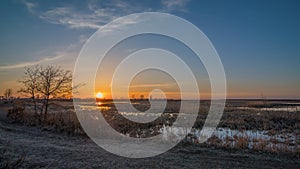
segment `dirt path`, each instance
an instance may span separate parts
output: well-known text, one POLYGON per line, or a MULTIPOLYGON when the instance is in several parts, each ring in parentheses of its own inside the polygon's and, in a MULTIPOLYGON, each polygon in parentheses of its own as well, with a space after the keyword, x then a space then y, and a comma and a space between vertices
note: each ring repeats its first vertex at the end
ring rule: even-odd
MULTIPOLYGON (((229 151, 198 146, 179 146, 162 155, 151 158, 143 159, 129 159, 110 154, 96 145, 88 138, 77 136, 68 136, 64 134, 53 133, 46 131, 41 131, 40 129, 13 124, 8 124, 4 122, 0 122, 0 142, 10 141, 10 148, 18 148, 21 150, 27 151, 27 155, 25 162, 22 166, 24 168, 300 168, 300 162, 295 159, 289 159, 286 157, 278 157, 274 155, 267 155, 238 151, 229 151)), ((21 151, 16 151, 15 153, 21 153, 21 151)))

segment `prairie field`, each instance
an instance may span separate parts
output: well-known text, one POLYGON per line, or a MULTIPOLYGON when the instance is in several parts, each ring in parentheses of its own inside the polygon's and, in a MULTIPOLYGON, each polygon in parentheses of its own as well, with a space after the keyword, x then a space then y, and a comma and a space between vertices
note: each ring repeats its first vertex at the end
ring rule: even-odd
MULTIPOLYGON (((201 101, 197 118, 192 130, 188 131, 185 127, 172 127, 180 111, 180 100, 168 100, 164 112, 154 111, 145 113, 151 106, 149 101, 145 100, 130 101, 137 110, 131 111, 126 108, 131 103, 122 101, 116 101, 123 106, 121 111, 110 101, 95 104, 92 100, 83 100, 80 104, 80 109, 98 110, 113 129, 124 135, 137 138, 144 138, 161 135, 166 142, 177 142, 181 135, 186 136, 179 144, 167 152, 155 157, 135 160, 117 156, 109 153, 99 147, 89 139, 77 118, 72 101, 68 100, 51 100, 47 119, 41 123, 34 112, 33 105, 29 100, 15 100, 10 103, 1 103, 0 147, 1 151, 0 157, 1 161, 0 168, 83 168, 93 168, 97 167, 110 168, 195 168, 200 166, 206 168, 274 168, 298 168, 300 155, 300 101, 296 100, 227 100, 221 120, 216 128, 208 128, 204 130, 215 130, 206 142, 200 142, 202 128, 207 117, 210 105, 210 100, 201 101), (141 116, 148 116, 156 120, 149 123, 137 123, 128 119, 133 119, 141 116)), ((197 101, 189 101, 191 105, 197 101)), ((188 112, 182 116, 189 116, 188 112)))

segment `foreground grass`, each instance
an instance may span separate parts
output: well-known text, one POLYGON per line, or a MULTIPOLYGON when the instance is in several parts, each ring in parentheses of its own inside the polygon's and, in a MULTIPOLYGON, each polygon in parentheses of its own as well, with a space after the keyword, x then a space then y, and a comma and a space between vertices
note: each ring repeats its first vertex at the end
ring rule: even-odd
MULTIPOLYGON (((299 158, 300 154, 300 112, 289 112, 285 111, 281 112, 264 110, 259 111, 255 110, 238 109, 232 106, 227 106, 218 127, 241 131, 241 133, 251 130, 252 131, 265 131, 268 135, 272 136, 280 134, 293 134, 296 138, 295 144, 288 141, 279 142, 277 139, 272 140, 256 139, 251 139, 246 135, 240 135, 226 136, 224 140, 214 136, 207 140, 204 145, 221 148, 228 149, 247 150, 277 154, 288 154, 299 158)), ((54 131, 71 135, 79 135, 86 136, 79 122, 72 106, 70 102, 65 102, 63 106, 55 102, 51 103, 49 116, 43 124, 39 124, 32 110, 32 106, 30 103, 22 102, 16 102, 9 111, 8 116, 9 121, 15 123, 20 123, 31 126, 36 126, 43 130, 54 131)), ((147 137, 159 134, 163 126, 171 126, 176 119, 176 112, 178 112, 179 106, 174 102, 168 104, 163 116, 159 118, 152 123, 148 124, 142 124, 136 123, 126 120, 123 116, 119 114, 112 105, 109 109, 105 109, 101 112, 113 128, 121 133, 135 137, 147 137)), ((196 122, 194 126, 195 129, 201 129, 205 121, 210 104, 204 103, 199 110, 199 114, 196 122)), ((186 133, 188 135, 184 141, 190 144, 199 144, 195 135, 186 133)), ((147 105, 140 104, 139 109, 147 109, 147 105)))
POLYGON ((0 140, 0 169, 14 169, 18 168, 23 164, 27 154, 25 151, 18 148, 12 147, 9 141, 3 142, 5 141, 0 140))
POLYGON ((36 127, 31 127, 20 124, 13 124, 5 123, 0 121, 0 140, 11 140, 9 146, 16 157, 21 157, 23 150, 27 152, 26 158, 20 167, 21 169, 34 168, 48 168, 46 169, 69 168, 79 169, 86 168, 168 168, 172 169, 193 168, 273 168, 299 168, 300 163, 298 159, 289 155, 281 155, 258 152, 254 152, 250 150, 245 150, 216 148, 204 144, 198 145, 192 144, 188 142, 182 142, 170 150, 158 156, 149 158, 133 159, 118 156, 105 151, 94 143, 89 138, 50 131, 42 131, 36 127))

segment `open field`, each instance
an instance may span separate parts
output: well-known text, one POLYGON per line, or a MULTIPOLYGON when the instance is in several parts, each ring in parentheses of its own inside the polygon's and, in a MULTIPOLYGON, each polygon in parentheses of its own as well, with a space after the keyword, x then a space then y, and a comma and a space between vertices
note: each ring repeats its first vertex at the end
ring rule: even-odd
MULTIPOLYGON (((11 105, 1 105, 0 120, 1 150, 7 149, 6 154, 10 156, 12 162, 22 159, 21 168, 93 168, 97 167, 108 168, 197 168, 201 167, 210 168, 299 168, 300 142, 300 122, 299 101, 291 101, 229 100, 226 105, 225 111, 216 131, 211 138, 201 145, 197 141, 209 107, 209 101, 202 102, 197 120, 192 131, 188 133, 182 128, 172 128, 171 124, 176 118, 178 111, 178 101, 168 102, 166 109, 162 116, 154 113, 149 115, 157 116, 158 120, 151 124, 134 124, 124 120, 123 115, 130 116, 136 116, 138 112, 122 112, 116 113, 114 106, 108 104, 99 107, 88 102, 82 104, 82 108, 91 108, 101 109, 104 116, 117 131, 132 137, 146 137, 172 130, 171 135, 163 135, 166 140, 176 139, 176 135, 189 134, 178 146, 159 156, 145 159, 128 159, 113 155, 100 148, 86 136, 77 119, 70 101, 53 101, 50 108, 50 112, 47 122, 43 125, 38 125, 34 123, 31 104, 27 102, 16 102, 11 105), (11 112, 9 118, 5 117, 7 111, 11 112)), ((145 110, 150 107, 147 102, 141 102, 134 105, 141 110, 145 110)))
POLYGON ((275 168, 297 168, 300 164, 296 159, 278 155, 245 151, 237 150, 227 150, 203 146, 189 145, 179 145, 171 150, 159 156, 145 159, 130 159, 117 156, 111 154, 102 149, 95 144, 87 137, 73 136, 46 131, 42 131, 36 128, 13 124, 8 124, 1 122, 0 128, 1 150, 8 140, 10 141, 9 148, 11 158, 17 158, 23 155, 23 152, 26 152, 26 158, 20 168, 275 168))

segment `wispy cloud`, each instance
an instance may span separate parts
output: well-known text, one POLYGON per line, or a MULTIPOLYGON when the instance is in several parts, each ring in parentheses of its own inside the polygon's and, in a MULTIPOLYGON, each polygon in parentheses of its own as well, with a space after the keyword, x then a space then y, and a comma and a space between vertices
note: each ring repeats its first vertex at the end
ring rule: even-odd
POLYGON ((69 7, 59 7, 40 13, 39 17, 51 23, 55 24, 59 24, 67 26, 71 28, 86 28, 97 29, 116 18, 125 15, 132 13, 138 12, 147 11, 147 9, 140 7, 134 7, 124 2, 120 1, 111 1, 108 5, 106 2, 105 7, 101 6, 94 1, 90 1, 87 5, 87 10, 79 10, 73 7, 67 6, 69 7))
POLYGON ((41 58, 40 59, 29 61, 25 61, 17 63, 11 64, 0 64, 0 70, 9 69, 16 69, 20 68, 29 67, 38 64, 44 65, 51 64, 57 64, 65 67, 72 68, 72 63, 76 60, 74 60, 78 54, 82 46, 88 38, 88 36, 86 35, 80 35, 77 41, 71 44, 64 46, 62 46, 54 51, 45 49, 44 51, 35 52, 33 55, 39 58, 41 58))
POLYGON ((142 84, 130 85, 130 88, 149 88, 158 87, 156 88, 163 87, 169 87, 176 86, 176 83, 157 83, 155 84, 142 84))
POLYGON ((22 68, 38 64, 41 64, 42 63, 51 61, 56 60, 64 56, 65 55, 55 55, 57 56, 49 57, 44 57, 43 59, 36 61, 30 61, 18 63, 17 64, 5 65, 0 66, 0 69, 11 69, 22 68))
POLYGON ((108 17, 98 17, 94 14, 86 14, 75 12, 74 9, 67 7, 59 7, 54 9, 43 12, 40 16, 40 18, 54 24, 59 24, 68 26, 72 28, 89 28, 98 29, 102 24, 107 22, 110 20, 110 16, 108 17))
POLYGON ((32 2, 24 0, 22 1, 21 1, 26 7, 27 8, 29 12, 34 13, 34 8, 36 8, 38 6, 37 3, 32 2))
POLYGON ((39 16, 42 19, 50 23, 64 25, 74 29, 85 28, 94 29, 98 29, 102 26, 116 18, 126 15, 139 12, 161 11, 165 12, 182 11, 186 11, 186 5, 189 0, 165 0, 161 1, 160 7, 156 9, 150 8, 140 3, 136 2, 133 4, 127 1, 112 0, 108 1, 97 1, 93 0, 89 1, 86 1, 87 3, 79 8, 77 8, 69 4, 63 6, 55 7, 47 10, 39 9, 35 9, 38 5, 32 2, 26 1, 24 0, 24 3, 29 11, 33 12, 39 16))
POLYGON ((161 2, 163 6, 163 10, 167 12, 178 11, 182 11, 186 12, 187 10, 187 5, 190 0, 161 0, 161 2))

